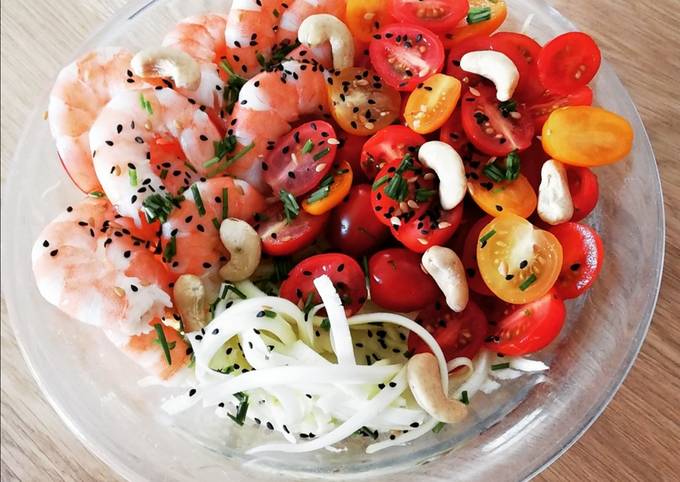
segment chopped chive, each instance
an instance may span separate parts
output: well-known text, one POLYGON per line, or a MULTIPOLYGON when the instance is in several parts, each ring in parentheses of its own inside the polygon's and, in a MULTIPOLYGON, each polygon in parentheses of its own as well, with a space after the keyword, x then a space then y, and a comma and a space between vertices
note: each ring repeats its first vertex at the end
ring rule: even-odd
POLYGON ((260 66, 264 68, 266 67, 266 60, 263 54, 259 52, 256 54, 256 58, 260 66))
POLYGON ((165 180, 168 174, 168 169, 162 169, 159 177, 164 180, 165 180))
POLYGON ((131 187, 136 187, 138 183, 137 170, 129 167, 128 172, 130 183, 131 187))
POLYGON ((241 392, 239 392, 234 394, 234 395, 240 402, 237 408, 236 415, 227 414, 234 422, 241 426, 242 426, 245 420, 246 416, 249 406, 249 399, 248 395, 241 392))
POLYGON ((144 93, 140 93, 140 101, 141 107, 150 115, 154 114, 153 113, 153 109, 151 103, 147 100, 145 98, 143 94, 144 93))
POLYGON ((440 422, 436 424, 432 430, 432 432, 436 434, 440 432, 444 428, 446 424, 444 422, 440 422))
POLYGON ((198 210, 199 215, 202 216, 206 214, 205 206, 204 205, 200 193, 195 183, 191 187, 192 195, 193 197, 198 210))
POLYGON ((206 168, 212 167, 214 165, 220 162, 220 158, 216 157, 214 157, 203 163, 203 167, 206 168))
POLYGON ((477 124, 481 125, 488 121, 489 121, 489 117, 484 114, 481 112, 475 112, 474 114, 477 124))
POLYGON ((479 241, 481 246, 484 247, 490 238, 494 236, 496 233, 496 231, 497 230, 493 229, 487 233, 483 236, 481 237, 479 241))
POLYGON ((537 276, 533 273, 520 284, 519 289, 522 291, 524 291, 530 287, 533 283, 537 281, 537 276))
POLYGON ((228 195, 228 188, 223 188, 222 191, 221 201, 222 203, 222 220, 228 218, 228 212, 229 214, 228 207, 229 198, 228 195))
POLYGON ((240 91, 243 86, 248 80, 235 73, 228 62, 223 58, 219 65, 229 76, 226 87, 223 92, 223 96, 226 103, 227 112, 231 113, 238 99, 240 91))
POLYGON ((385 175, 375 181, 372 186, 372 190, 376 190, 381 186, 389 181, 390 177, 389 175, 385 175))
POLYGON ((369 274, 368 259, 366 255, 365 254, 362 258, 362 264, 366 286, 369 286, 370 282, 369 274))
POLYGON ((219 231, 220 229, 220 223, 216 217, 213 217, 212 220, 211 220, 215 228, 219 231))
POLYGON ((168 217, 175 206, 178 206, 177 200, 168 195, 164 195, 156 193, 149 196, 143 201, 142 206, 148 221, 150 223, 157 219, 162 223, 166 222, 168 217))
POLYGON ((505 159, 506 166, 505 179, 510 180, 515 180, 519 177, 520 171, 520 157, 517 151, 512 151, 505 159))
POLYGON ((240 290, 233 285, 227 285, 227 290, 226 288, 225 296, 230 291, 237 295, 239 298, 243 299, 247 299, 247 296, 240 290))
POLYGON ((461 400, 460 400, 463 404, 467 405, 469 404, 469 400, 468 393, 465 389, 461 394, 461 400))
POLYGON ((423 202, 427 201, 432 198, 432 197, 436 192, 436 191, 423 188, 418 188, 415 192, 415 201, 418 202, 423 202))
POLYGON ((276 318, 277 314, 277 313, 271 310, 264 310, 264 316, 268 318, 276 318))
POLYGON ((255 143, 251 142, 250 144, 246 146, 240 151, 236 154, 230 158, 228 158, 226 163, 225 168, 230 166, 236 161, 242 157, 255 147, 255 143))
POLYGON ((307 203, 310 204, 317 202, 325 198, 329 195, 330 191, 330 186, 322 186, 311 194, 309 196, 306 200, 307 203))
POLYGON ((327 318, 325 318, 321 321, 320 328, 326 331, 330 331, 331 326, 330 324, 330 320, 327 318))
POLYGON ((501 182, 505 177, 505 173, 498 168, 494 163, 484 166, 483 172, 485 176, 495 182, 501 182))
POLYGON ((281 188, 279 195, 281 201, 282 201, 284 209, 284 213, 286 217, 289 222, 296 218, 300 212, 300 208, 294 196, 289 192, 281 188))
POLYGON ((474 7, 469 10, 467 17, 467 24, 473 24, 488 20, 491 18, 491 7, 474 7))
POLYGON ((510 363, 508 362, 504 362, 506 363, 502 363, 491 365, 491 370, 495 371, 509 368, 510 367, 510 363))
POLYGON ((509 99, 511 100, 501 102, 498 104, 498 108, 504 118, 509 116, 511 112, 515 112, 517 107, 517 104, 515 100, 509 99))
POLYGON ((320 160, 322 158, 328 154, 330 153, 330 148, 327 147, 322 150, 318 152, 313 156, 313 160, 316 161, 320 160))
POLYGON ((171 348, 169 346, 164 333, 162 325, 159 323, 154 324, 154 328, 157 334, 157 340, 160 344, 163 350, 168 365, 172 365, 172 361, 170 352, 171 348))
POLYGON ((301 154, 306 154, 311 152, 314 146, 314 142, 310 139, 308 139, 304 145, 301 152, 303 153, 301 154))
POLYGON ((102 192, 100 191, 93 191, 87 194, 90 195, 88 196, 95 198, 102 198, 106 195, 102 192))
POLYGON ((163 256, 167 262, 171 261, 176 254, 176 237, 172 236, 170 240, 166 245, 164 249, 163 256))
POLYGON ((311 310, 314 306, 314 293, 310 291, 308 294, 303 307, 303 312, 305 316, 305 320, 307 320, 308 315, 311 310))
POLYGON ((185 160, 184 165, 188 168, 193 172, 196 173, 198 172, 196 168, 188 161, 186 161, 185 160))

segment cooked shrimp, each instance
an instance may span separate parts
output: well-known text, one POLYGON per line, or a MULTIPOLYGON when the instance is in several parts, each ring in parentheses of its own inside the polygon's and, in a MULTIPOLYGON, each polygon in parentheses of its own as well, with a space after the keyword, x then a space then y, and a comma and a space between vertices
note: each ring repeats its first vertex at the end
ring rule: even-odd
POLYGON ((302 22, 308 17, 312 15, 326 13, 342 19, 344 16, 346 5, 346 0, 295 0, 283 14, 278 25, 276 42, 280 43, 285 42, 294 42, 297 38, 298 30, 302 22))
POLYGON ((57 217, 42 231, 33 248, 32 254, 33 270, 40 292, 50 303, 77 320, 130 335, 148 332, 150 321, 163 315, 166 307, 172 306, 169 292, 170 274, 161 261, 152 253, 150 245, 135 237, 129 230, 118 223, 111 205, 104 199, 86 198, 57 217))
POLYGON ((57 146, 57 150, 63 164, 72 180, 82 191, 89 192, 101 189, 93 166, 88 134, 91 127, 100 112, 113 96, 121 92, 139 85, 139 79, 135 79, 128 69, 132 54, 122 48, 103 48, 85 54, 61 70, 51 92, 48 111, 49 125, 57 146))
POLYGON ((284 61, 276 71, 260 73, 248 81, 241 90, 238 103, 231 117, 228 133, 235 135, 241 147, 253 144, 252 149, 244 156, 236 161, 228 170, 230 174, 245 180, 261 192, 267 192, 269 189, 264 182, 261 170, 262 161, 267 151, 278 139, 292 128, 291 123, 308 114, 327 115, 328 107, 328 96, 323 73, 325 69, 312 58, 309 49, 300 48, 291 54, 292 60, 284 61))

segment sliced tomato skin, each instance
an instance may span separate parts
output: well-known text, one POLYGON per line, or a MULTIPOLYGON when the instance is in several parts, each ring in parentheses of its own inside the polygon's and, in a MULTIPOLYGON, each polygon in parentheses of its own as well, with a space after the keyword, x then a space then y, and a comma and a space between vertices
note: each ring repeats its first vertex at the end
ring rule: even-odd
POLYGON ((437 17, 433 16, 428 16, 423 10, 429 7, 427 0, 423 2, 412 2, 401 0, 391 0, 389 11, 393 18, 399 22, 415 24, 429 29, 437 33, 443 33, 455 27, 467 14, 469 10, 469 4, 467 0, 429 0, 435 4, 435 8, 443 9, 443 15, 437 17))
POLYGON ((273 149, 269 151, 262 165, 263 175, 265 181, 276 194, 281 190, 286 190, 294 196, 299 196, 313 189, 329 171, 335 159, 338 145, 326 143, 327 139, 336 138, 335 130, 332 125, 325 121, 315 120, 302 125, 293 130, 278 140, 273 149), (311 139, 313 148, 304 153, 304 147, 311 139), (292 155, 297 156, 294 161, 292 155), (324 152, 323 156, 319 157, 324 152))
POLYGON ((361 153, 360 165, 367 178, 372 181, 385 164, 398 165, 399 163, 407 153, 412 153, 414 156, 418 147, 426 142, 424 137, 416 133, 407 127, 399 125, 392 125, 381 130, 368 139, 363 146, 361 153))
POLYGON ((556 94, 546 90, 539 96, 529 101, 528 104, 529 113, 534 121, 536 132, 541 131, 551 112, 561 107, 570 106, 590 106, 593 102, 593 92, 588 86, 584 86, 566 95, 556 94))
POLYGON ((463 203, 461 203, 453 209, 446 211, 442 210, 438 207, 428 210, 425 214, 420 217, 415 217, 406 223, 399 226, 391 225, 390 230, 395 238, 407 248, 417 253, 423 253, 433 246, 441 246, 446 244, 454 234, 460 225, 463 214, 463 203), (443 228, 438 226, 443 223, 446 223, 443 228), (438 223, 433 222, 433 217, 438 223))
POLYGON ((482 79, 481 76, 464 71, 460 66, 460 61, 465 54, 470 52, 488 50, 491 48, 491 38, 485 35, 468 38, 453 46, 449 52, 446 64, 446 74, 456 78, 465 86, 474 86, 480 83, 482 79))
POLYGON ((529 36, 520 33, 512 32, 497 32, 490 37, 491 49, 505 54, 511 59, 518 69, 520 76, 520 80, 514 93, 513 98, 525 101, 530 100, 539 96, 543 93, 545 89, 540 81, 536 64, 539 55, 541 51, 541 46, 529 36))
POLYGON ((510 356, 521 356, 536 352, 546 347, 559 335, 566 317, 566 308, 563 301, 555 292, 551 291, 535 301, 522 305, 516 305, 513 311, 498 323, 485 344, 486 348, 495 352, 510 356))
POLYGON ((371 208, 371 186, 367 184, 354 185, 341 204, 334 209, 328 227, 328 235, 331 242, 336 248, 343 252, 356 257, 368 254, 384 244, 390 238, 389 229, 376 218, 368 213, 371 208))
POLYGON ((596 75, 601 63, 601 54, 597 45, 589 35, 581 32, 569 32, 556 37, 545 45, 539 55, 537 62, 538 73, 542 84, 549 90, 556 93, 566 95, 588 84, 596 75))
MULTIPOLYGON (((430 331, 441 348, 447 361, 459 357, 474 358, 481 348, 487 335, 488 327, 486 316, 474 301, 470 300, 464 311, 460 313, 453 312, 446 304, 444 300, 440 299, 420 312, 415 320, 430 331)), ((412 332, 408 336, 408 349, 411 354, 432 352, 419 336, 412 332)))
POLYGON ((480 219, 470 227, 464 242, 461 260, 465 269, 468 285, 471 290, 482 295, 489 296, 493 296, 493 292, 488 287, 480 274, 477 259, 477 246, 480 233, 485 226, 494 219, 490 216, 486 215, 480 219))
POLYGON ((551 228, 550 232, 558 239, 563 249, 563 258, 562 269, 555 285, 556 292, 562 299, 572 299, 579 296, 589 289, 598 277, 602 267, 604 255, 604 250, 602 240, 595 230, 586 225, 572 222, 568 222, 551 228))
POLYGON ((599 184, 596 174, 590 169, 585 167, 569 166, 565 166, 568 178, 569 190, 571 195, 574 208, 574 212, 571 221, 576 222, 580 221, 589 215, 593 210, 598 202, 599 194, 599 184))
POLYGON ((425 28, 410 24, 392 24, 381 29, 379 33, 375 35, 369 46, 369 54, 373 67, 386 84, 400 91, 412 91, 420 83, 424 81, 430 76, 440 71, 444 63, 445 57, 445 51, 440 39, 436 34, 425 28), (421 65, 415 65, 410 61, 407 67, 403 62, 407 60, 399 59, 393 63, 388 60, 405 55, 407 51, 409 56, 415 55, 421 65), (395 70, 396 65, 402 65, 404 69, 395 70), (419 51, 420 47, 425 49, 424 54, 419 51), (408 76, 407 71, 413 73, 408 76))
POLYGON ((469 148, 470 143, 464 130, 462 124, 461 113, 461 109, 457 108, 446 122, 441 128, 439 138, 442 142, 446 142, 450 145, 462 156, 469 148))
POLYGON ((470 91, 463 95, 461 103, 461 114, 463 127, 468 138, 475 147, 483 152, 492 156, 506 156, 511 152, 517 150, 521 151, 530 147, 534 137, 535 127, 525 105, 518 102, 516 108, 517 118, 503 115, 498 107, 499 103, 496 98, 495 88, 484 84, 478 84, 475 88, 479 96, 470 91))
POLYGON ((301 209, 299 215, 290 222, 284 217, 282 204, 278 203, 261 215, 262 220, 256 222, 254 226, 262 241, 262 250, 267 254, 274 256, 285 256, 290 255, 314 243, 324 229, 331 213, 325 213, 318 216, 312 215, 301 209))
POLYGON ((431 277, 423 272, 420 266, 420 255, 403 248, 388 248, 374 254, 369 261, 369 283, 372 301, 385 309, 400 312, 409 312, 419 310, 436 301, 440 295, 439 288, 431 277))
POLYGON ((309 257, 302 261, 290 271, 289 276, 282 282, 279 295, 299 305, 304 305, 311 292, 315 304, 320 303, 321 300, 313 283, 314 279, 326 274, 332 281, 343 303, 346 314, 350 316, 360 310, 367 298, 367 292, 365 284, 363 271, 355 259, 340 253, 327 253, 309 257))

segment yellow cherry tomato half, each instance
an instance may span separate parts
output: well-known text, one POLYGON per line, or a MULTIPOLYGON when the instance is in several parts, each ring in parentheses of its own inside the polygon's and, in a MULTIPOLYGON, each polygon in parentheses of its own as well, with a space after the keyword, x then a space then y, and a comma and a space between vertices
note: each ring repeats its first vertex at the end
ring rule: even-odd
POLYGON ((510 213, 527 219, 534 211, 537 205, 537 195, 529 182, 521 173, 516 180, 495 182, 485 176, 479 170, 468 174, 468 191, 478 206, 488 214, 494 217, 510 213))
POLYGON ((549 232, 535 228, 529 221, 514 214, 503 214, 490 222, 480 233, 477 246, 477 260, 482 278, 491 291, 502 300, 514 304, 525 304, 539 299, 552 288, 561 271, 563 255, 562 247, 556 237, 549 232))
POLYGON ((460 25, 450 32, 443 35, 443 42, 446 49, 450 48, 466 39, 477 36, 489 35, 498 29, 505 20, 507 16, 507 8, 506 3, 502 0, 469 0, 469 14, 467 18, 462 21, 462 25, 460 25), (489 17, 488 19, 480 21, 473 21, 477 18, 485 18, 489 17), (468 23, 469 19, 474 23, 468 23))
POLYGON ((347 161, 343 161, 337 166, 334 165, 329 173, 322 180, 316 190, 310 193, 302 203, 302 208, 311 215, 320 215, 329 211, 342 202, 349 192, 351 188, 353 180, 353 173, 350 165, 347 161))
POLYGON ((567 164, 588 167, 610 164, 619 161, 628 155, 632 148, 634 134, 631 125, 625 118, 601 108, 589 106, 570 106, 553 111, 544 125, 542 133, 542 144, 545 151, 553 158, 567 164))
POLYGON ((426 134, 436 131, 447 121, 454 111, 460 97, 461 89, 461 82, 454 77, 438 73, 430 77, 423 83, 418 85, 409 96, 404 109, 404 118, 407 126, 417 133, 426 134))
POLYGON ((384 25, 391 23, 391 17, 387 11, 389 0, 348 0, 346 6, 346 23, 354 38, 362 42, 367 43, 373 39, 373 35, 377 33, 384 25))
POLYGON ((358 67, 350 67, 334 73, 328 80, 328 89, 332 116, 342 129, 348 133, 361 136, 370 135, 391 124, 400 115, 401 97, 398 91, 384 83, 380 77, 372 70, 358 67))

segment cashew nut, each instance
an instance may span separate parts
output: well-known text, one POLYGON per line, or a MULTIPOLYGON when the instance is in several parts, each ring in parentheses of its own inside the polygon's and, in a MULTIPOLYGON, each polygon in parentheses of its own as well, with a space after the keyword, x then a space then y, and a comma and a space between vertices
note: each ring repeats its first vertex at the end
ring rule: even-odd
POLYGON ((519 82, 519 73, 517 68, 510 58, 506 55, 500 52, 487 50, 488 51, 475 51, 467 53, 461 58, 460 67, 465 71, 480 75, 492 81, 495 85, 497 92, 497 100, 502 102, 510 100, 519 82))
POLYGON ((259 264, 261 257, 261 239, 255 230, 246 222, 242 220, 234 218, 228 218, 223 221, 220 227, 220 237, 223 244, 230 254, 230 259, 226 264, 222 266, 219 272, 220 276, 225 280, 234 282, 246 280, 254 273, 259 264))
POLYGON ((569 190, 567 174, 565 168, 561 162, 554 160, 548 160, 543 165, 541 171, 541 182, 539 188, 537 210, 540 219, 549 224, 554 225, 566 222, 572 218, 574 211, 572 198, 569 190))
POLYGON ((469 291, 464 267, 458 255, 451 249, 439 246, 432 246, 422 255, 422 265, 425 270, 434 280, 442 292, 445 296, 447 305, 455 312, 462 312, 467 305, 469 298, 469 291))
POLYGON ((194 90, 198 88, 201 80, 201 73, 199 64, 193 57, 182 51, 174 48, 164 47, 155 47, 142 50, 133 57, 130 63, 131 70, 136 75, 142 78, 156 78, 160 77, 171 78, 178 88, 185 88, 189 90, 194 90))
POLYGON ((206 294, 204 285, 200 278, 194 275, 188 274, 183 274, 175 282, 173 290, 175 306, 181 317, 185 332, 190 332, 199 330, 205 326, 208 322, 208 310, 206 304, 206 294))
POLYGON ((439 141, 429 141, 422 145, 418 152, 419 161, 425 166, 434 170, 440 181, 439 188, 439 194, 441 207, 445 210, 449 210, 454 208, 464 199, 467 188, 467 182, 463 162, 459 154, 449 144, 439 141))
POLYGON ((316 47, 326 42, 330 42, 333 61, 333 66, 335 70, 341 70, 348 67, 352 67, 354 62, 354 43, 352 35, 347 26, 340 20, 336 17, 329 14, 316 14, 308 17, 302 22, 298 30, 298 38, 301 43, 310 47, 316 47))
POLYGON ((432 353, 421 353, 413 356, 407 363, 407 377, 410 390, 419 406, 438 421, 446 423, 455 423, 461 421, 467 414, 467 406, 458 400, 450 400, 443 390, 438 362, 432 353))

